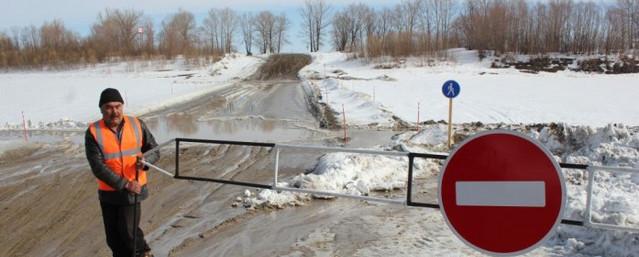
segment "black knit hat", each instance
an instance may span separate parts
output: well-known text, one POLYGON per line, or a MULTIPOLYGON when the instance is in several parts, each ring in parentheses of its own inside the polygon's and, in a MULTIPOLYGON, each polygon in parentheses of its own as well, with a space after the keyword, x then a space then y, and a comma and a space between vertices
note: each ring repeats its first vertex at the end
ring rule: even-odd
POLYGON ((108 88, 104 90, 103 90, 100 96, 99 105, 100 108, 103 104, 110 102, 119 102, 124 104, 124 101, 121 95, 117 89, 112 88, 108 88))

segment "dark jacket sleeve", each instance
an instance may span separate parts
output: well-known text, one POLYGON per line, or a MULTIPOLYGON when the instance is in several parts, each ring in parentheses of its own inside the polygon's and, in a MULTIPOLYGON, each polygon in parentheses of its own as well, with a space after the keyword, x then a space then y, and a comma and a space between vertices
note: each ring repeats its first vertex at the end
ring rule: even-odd
POLYGON ((90 165, 92 171, 95 177, 106 183, 113 188, 120 191, 124 189, 126 182, 123 178, 112 171, 105 165, 103 161, 104 157, 97 143, 94 138, 89 129, 86 130, 85 137, 85 150, 87 159, 90 165))
MULTIPOLYGON (((143 133, 143 144, 141 150, 144 154, 145 153, 154 148, 158 146, 158 145, 154 137, 146 125, 143 121, 139 119, 140 123, 143 133)), ((155 151, 144 155, 145 156, 145 160, 150 163, 155 163, 159 160, 160 156, 160 155, 159 151, 155 151)), ((144 170, 148 170, 148 166, 147 168, 145 165, 144 170)))

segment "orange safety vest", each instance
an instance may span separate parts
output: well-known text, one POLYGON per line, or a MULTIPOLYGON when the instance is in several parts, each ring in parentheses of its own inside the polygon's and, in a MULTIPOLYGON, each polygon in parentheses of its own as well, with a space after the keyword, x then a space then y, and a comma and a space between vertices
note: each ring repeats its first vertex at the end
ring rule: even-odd
MULTIPOLYGON (((141 146, 142 148, 142 131, 140 123, 136 117, 124 116, 124 124, 121 130, 121 140, 119 140, 116 134, 106 126, 104 120, 100 120, 95 122, 88 127, 90 131, 97 143, 103 155, 105 165, 113 172, 129 181, 134 181, 136 172, 136 157, 142 157, 141 146)), ((97 179, 99 190, 108 191, 117 191, 105 182, 97 179)), ((146 172, 142 170, 139 171, 138 184, 145 185, 147 181, 146 172)))

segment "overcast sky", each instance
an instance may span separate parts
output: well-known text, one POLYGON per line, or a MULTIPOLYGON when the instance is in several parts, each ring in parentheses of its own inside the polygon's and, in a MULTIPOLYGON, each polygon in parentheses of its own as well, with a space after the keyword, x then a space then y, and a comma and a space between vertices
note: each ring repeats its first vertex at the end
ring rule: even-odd
MULTIPOLYGON (((9 33, 12 27, 22 27, 30 25, 40 26, 43 22, 55 19, 61 19, 67 27, 83 36, 87 35, 99 12, 107 8, 116 9, 134 9, 142 12, 153 19, 156 27, 167 16, 181 8, 191 12, 195 15, 199 26, 209 9, 229 7, 239 12, 256 12, 268 9, 276 14, 286 13, 291 22, 289 37, 290 45, 284 47, 284 51, 294 52, 299 51, 304 51, 305 46, 299 39, 300 24, 299 9, 305 0, 178 0, 174 1, 160 0, 52 0, 0 0, 0 6, 4 6, 0 10, 0 30, 9 33)), ((399 0, 326 0, 327 3, 335 7, 339 7, 356 2, 364 2, 372 6, 394 5, 399 0)))

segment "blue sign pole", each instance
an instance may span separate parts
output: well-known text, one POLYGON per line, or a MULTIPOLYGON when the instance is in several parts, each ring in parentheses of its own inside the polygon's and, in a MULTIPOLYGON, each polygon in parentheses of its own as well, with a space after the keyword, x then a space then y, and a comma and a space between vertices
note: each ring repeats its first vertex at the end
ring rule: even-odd
POLYGON ((461 89, 460 85, 454 80, 449 80, 444 83, 442 87, 442 91, 443 95, 449 99, 449 104, 448 127, 448 147, 450 150, 452 143, 452 114, 453 98, 457 97, 460 93, 461 89))

